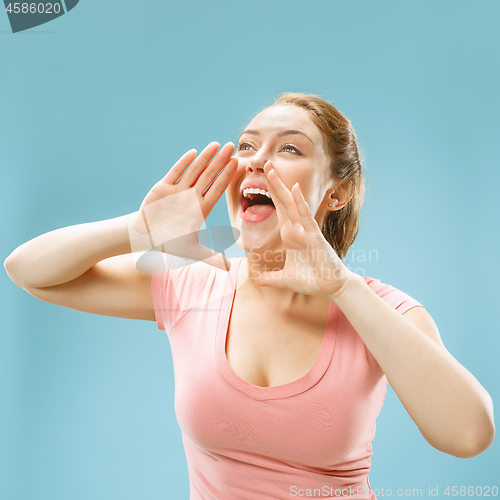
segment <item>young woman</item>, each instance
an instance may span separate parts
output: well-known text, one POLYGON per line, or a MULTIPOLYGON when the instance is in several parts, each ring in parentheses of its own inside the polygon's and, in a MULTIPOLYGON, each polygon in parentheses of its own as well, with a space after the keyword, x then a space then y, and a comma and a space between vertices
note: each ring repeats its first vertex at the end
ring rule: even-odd
POLYGON ((192 149, 150 191, 137 212, 114 219, 68 227, 39 236, 17 248, 4 263, 10 277, 22 288, 41 300, 92 313, 154 321, 167 332, 172 347, 176 388, 176 409, 188 462, 192 499, 280 499, 297 496, 374 498, 368 479, 376 419, 382 407, 388 380, 425 439, 435 448, 457 457, 473 457, 488 448, 494 439, 493 405, 488 393, 469 372, 452 357, 443 344, 434 321, 421 304, 393 286, 350 272, 341 260, 356 237, 364 184, 354 133, 350 122, 330 104, 314 95, 285 94, 254 117, 240 137, 235 156, 233 144, 211 144, 199 155, 192 149), (230 219, 247 258, 228 260, 200 245, 197 236, 202 223, 225 191, 230 219), (136 264, 130 251, 154 249, 162 251, 145 254, 160 256, 151 267, 142 257, 136 264))

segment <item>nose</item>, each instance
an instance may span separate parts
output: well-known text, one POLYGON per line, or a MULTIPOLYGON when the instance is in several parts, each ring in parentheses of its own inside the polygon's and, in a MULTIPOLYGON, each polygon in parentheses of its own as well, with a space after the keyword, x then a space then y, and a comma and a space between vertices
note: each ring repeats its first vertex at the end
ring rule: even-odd
POLYGON ((264 166, 267 161, 268 160, 262 159, 258 159, 260 160, 253 160, 248 163, 246 167, 246 171, 249 173, 255 172, 260 173, 264 173, 264 166))

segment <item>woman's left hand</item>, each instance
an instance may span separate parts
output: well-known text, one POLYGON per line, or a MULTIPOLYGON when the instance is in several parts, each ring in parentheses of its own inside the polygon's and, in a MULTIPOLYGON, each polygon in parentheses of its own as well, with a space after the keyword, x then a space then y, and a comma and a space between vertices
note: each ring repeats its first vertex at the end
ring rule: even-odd
POLYGON ((325 295, 334 297, 340 294, 349 278, 358 277, 346 267, 323 235, 317 222, 312 215, 298 183, 293 186, 291 190, 287 189, 269 162, 265 165, 265 172, 269 191, 277 212, 282 240, 286 250, 286 257, 283 269, 274 271, 267 271, 260 274, 255 283, 261 286, 275 286, 283 288, 288 288, 298 293, 313 295, 325 295))

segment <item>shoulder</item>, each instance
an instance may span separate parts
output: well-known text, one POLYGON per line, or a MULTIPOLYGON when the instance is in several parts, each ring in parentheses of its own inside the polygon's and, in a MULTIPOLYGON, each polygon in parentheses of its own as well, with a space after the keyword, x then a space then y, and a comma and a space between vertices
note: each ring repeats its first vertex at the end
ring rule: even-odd
POLYGON ((228 258, 231 266, 230 271, 222 270, 206 263, 202 261, 197 261, 174 256, 166 254, 160 254, 154 264, 154 268, 152 271, 152 283, 153 287, 165 288, 174 287, 180 292, 189 294, 197 290, 205 289, 216 286, 225 286, 226 282, 234 279, 239 264, 242 258, 228 258))
POLYGON ((404 317, 414 324, 416 326, 430 338, 442 347, 445 347, 443 343, 437 326, 432 317, 428 312, 423 306, 419 307, 415 307, 410 309, 404 313, 404 317))
MULTIPOLYGON (((216 284, 222 284, 227 280, 228 272, 214 267, 201 261, 196 261, 166 254, 162 254, 160 258, 156 261, 153 273, 153 286, 166 287, 174 287, 185 294, 216 284)), ((238 259, 229 259, 232 268, 238 259)))
POLYGON ((216 304, 224 295, 231 280, 231 274, 236 267, 238 259, 229 259, 231 266, 230 272, 216 268, 203 262, 177 257, 167 254, 160 254, 154 263, 151 284, 151 292, 159 330, 169 329, 178 319, 191 310, 196 309, 198 313, 202 310, 208 310, 210 304, 216 304))
POLYGON ((408 320, 439 345, 444 347, 438 328, 432 317, 420 302, 401 290, 388 284, 382 283, 379 279, 375 279, 364 275, 364 279, 370 288, 399 312, 408 320))
POLYGON ((367 276, 362 277, 370 288, 379 296, 395 309, 402 314, 404 314, 409 310, 418 306, 423 307, 420 302, 401 290, 388 284, 384 283, 379 279, 375 279, 367 276))

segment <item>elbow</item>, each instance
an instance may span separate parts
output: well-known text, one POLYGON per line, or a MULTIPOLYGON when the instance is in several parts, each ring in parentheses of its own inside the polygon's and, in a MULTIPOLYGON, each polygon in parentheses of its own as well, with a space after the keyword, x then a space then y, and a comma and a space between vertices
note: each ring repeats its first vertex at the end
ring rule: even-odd
POLYGON ((494 427, 488 431, 484 430, 472 438, 467 438, 463 435, 454 441, 452 445, 445 445, 442 443, 437 444, 426 438, 430 445, 439 451, 454 456, 458 458, 467 459, 475 457, 487 450, 494 441, 495 433, 494 427))
POLYGON ((12 252, 5 260, 4 263, 4 267, 7 274, 12 281, 16 281, 14 279, 15 270, 14 272, 14 261, 12 252))
POLYGON ((495 427, 492 401, 489 395, 484 405, 474 418, 470 419, 468 425, 455 428, 454 432, 445 437, 442 433, 439 439, 436 436, 432 439, 421 431, 423 436, 431 446, 444 453, 460 458, 472 458, 482 453, 488 449, 494 441, 495 435, 495 427))
POLYGON ((486 404, 480 416, 474 426, 469 428, 468 432, 464 432, 461 439, 461 445, 458 452, 450 453, 459 458, 472 458, 482 453, 490 447, 494 440, 496 431, 494 422, 493 405, 491 399, 488 394, 489 404, 486 404))
POLYGON ((463 432, 461 441, 462 446, 459 454, 451 453, 459 458, 472 458, 484 452, 490 447, 494 440, 496 432, 494 418, 494 405, 491 397, 484 387, 480 386, 478 391, 479 399, 475 406, 475 411, 471 415, 468 428, 463 432))
POLYGON ((13 251, 4 261, 4 268, 9 278, 19 287, 23 288, 20 277, 19 266, 18 260, 15 255, 16 251, 13 251))
POLYGON ((490 421, 485 423, 468 441, 464 443, 464 447, 460 455, 454 455, 460 458, 472 458, 482 453, 488 449, 494 441, 495 435, 495 426, 492 418, 490 421))

